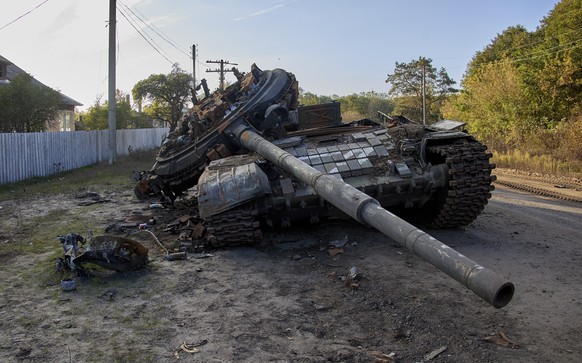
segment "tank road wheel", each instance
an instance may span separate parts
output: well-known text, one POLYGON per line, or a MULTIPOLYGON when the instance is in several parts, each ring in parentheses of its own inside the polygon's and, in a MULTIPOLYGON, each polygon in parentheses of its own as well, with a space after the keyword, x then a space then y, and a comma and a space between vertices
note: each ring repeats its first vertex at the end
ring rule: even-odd
POLYGON ((452 144, 429 147, 429 159, 433 165, 445 163, 449 169, 447 187, 437 192, 433 197, 423 208, 423 216, 424 224, 430 228, 452 228, 467 225, 474 221, 483 210, 489 199, 494 188, 491 183, 497 178, 491 172, 495 165, 488 163, 493 154, 486 152, 487 147, 476 141, 459 140, 452 144))

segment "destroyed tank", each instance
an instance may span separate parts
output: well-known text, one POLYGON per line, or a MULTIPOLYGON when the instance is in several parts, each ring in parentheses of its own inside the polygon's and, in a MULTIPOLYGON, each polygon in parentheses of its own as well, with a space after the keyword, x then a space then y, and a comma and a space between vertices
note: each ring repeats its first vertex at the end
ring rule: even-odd
POLYGON ((280 69, 262 71, 254 65, 246 75, 235 70, 238 81, 224 90, 210 94, 204 83, 205 95, 162 144, 153 167, 136 185, 135 191, 138 198, 153 193, 169 204, 189 188, 196 195, 198 216, 206 222, 206 242, 214 247, 261 242, 263 228, 285 229, 296 223, 318 223, 327 218, 348 216, 377 229, 442 270, 496 307, 502 307, 512 299, 514 285, 386 210, 390 209, 432 228, 446 228, 466 225, 477 219, 490 197, 494 178, 486 147, 462 129, 463 123, 446 120, 426 127, 402 117, 384 117, 381 122, 364 119, 347 123, 341 122, 339 103, 310 106, 298 106, 298 84, 293 74, 280 69))

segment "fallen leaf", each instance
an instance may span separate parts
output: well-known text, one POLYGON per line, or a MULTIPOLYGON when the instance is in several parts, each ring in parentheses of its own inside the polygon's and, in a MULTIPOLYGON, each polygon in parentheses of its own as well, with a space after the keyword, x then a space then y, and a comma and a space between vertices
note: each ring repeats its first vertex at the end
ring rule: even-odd
POLYGON ((514 349, 519 348, 519 345, 515 342, 508 338, 503 331, 499 331, 496 335, 494 335, 483 338, 483 340, 492 342, 498 345, 507 347, 514 348, 514 349))
POLYGON ((340 248, 333 248, 335 249, 331 249, 328 251, 330 256, 333 257, 339 254, 343 254, 344 252, 344 250, 340 248))

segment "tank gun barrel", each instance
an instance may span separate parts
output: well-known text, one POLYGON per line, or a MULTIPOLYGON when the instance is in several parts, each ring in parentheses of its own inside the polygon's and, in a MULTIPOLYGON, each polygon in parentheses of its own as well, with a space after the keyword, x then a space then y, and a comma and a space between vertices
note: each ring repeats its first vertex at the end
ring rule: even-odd
POLYGON ((317 170, 296 158, 260 136, 253 129, 243 122, 233 122, 225 133, 233 142, 249 150, 256 152, 266 159, 290 173, 300 180, 308 184, 324 199, 348 215, 360 222, 374 227, 390 238, 404 246, 459 282, 496 308, 504 307, 511 301, 514 291, 514 284, 490 270, 480 265, 421 230, 408 223, 380 206, 378 201, 348 184, 335 177, 317 170))

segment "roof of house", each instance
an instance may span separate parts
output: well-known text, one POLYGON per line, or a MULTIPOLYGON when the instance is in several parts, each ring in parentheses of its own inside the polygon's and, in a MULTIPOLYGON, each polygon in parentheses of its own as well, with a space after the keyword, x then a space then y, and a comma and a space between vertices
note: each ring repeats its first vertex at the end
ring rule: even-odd
MULTIPOLYGON (((6 79, 10 81, 12 79, 19 74, 28 73, 23 70, 11 62, 7 59, 0 55, 0 63, 7 64, 6 75, 6 79)), ((64 105, 69 106, 82 106, 83 104, 59 92, 62 96, 64 105)), ((33 77, 33 82, 44 87, 51 88, 39 81, 33 77)), ((5 85, 5 83, 0 82, 0 86, 5 85)))

